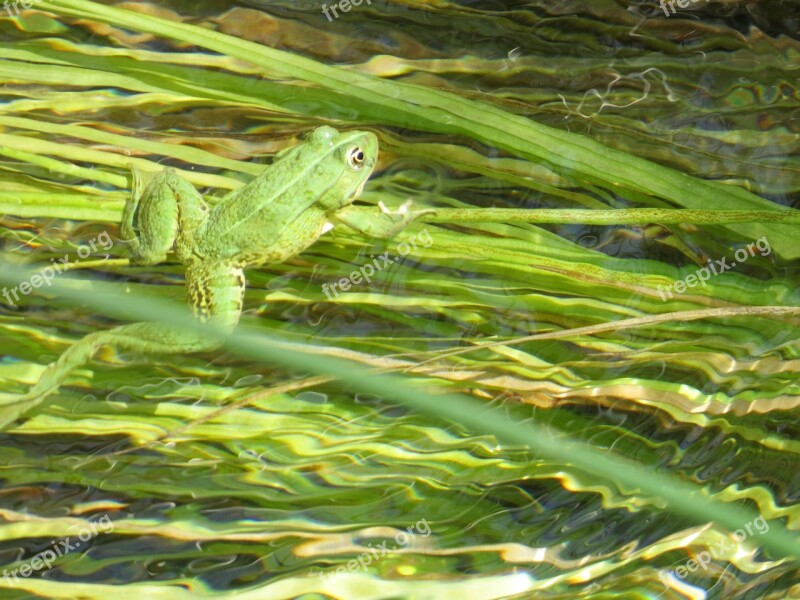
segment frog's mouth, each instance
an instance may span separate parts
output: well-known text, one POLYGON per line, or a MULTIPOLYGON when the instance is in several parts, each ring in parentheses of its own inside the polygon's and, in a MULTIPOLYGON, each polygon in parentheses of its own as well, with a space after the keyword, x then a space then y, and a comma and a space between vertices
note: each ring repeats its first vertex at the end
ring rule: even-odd
POLYGON ((367 178, 363 179, 356 189, 351 192, 350 197, 351 198, 356 198, 360 196, 367 181, 367 178))

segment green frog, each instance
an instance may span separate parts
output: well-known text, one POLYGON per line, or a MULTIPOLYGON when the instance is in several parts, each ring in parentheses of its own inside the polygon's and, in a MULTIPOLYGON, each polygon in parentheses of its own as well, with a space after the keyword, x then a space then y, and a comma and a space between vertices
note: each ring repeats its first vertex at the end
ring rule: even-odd
MULTIPOLYGON (((341 132, 324 125, 311 132, 301 144, 279 153, 271 166, 245 186, 229 194, 211 209, 193 185, 172 171, 164 171, 148 179, 134 168, 132 193, 123 211, 121 234, 131 245, 131 265, 155 265, 165 261, 170 253, 186 267, 187 302, 197 320, 215 324, 219 331, 229 332, 237 325, 242 311, 245 286, 244 268, 281 262, 305 250, 337 222, 369 235, 390 238, 422 213, 405 210, 377 213, 350 206, 360 194, 378 159, 378 139, 373 133, 362 131, 341 132)), ((47 367, 38 381, 27 394, 0 398, 0 428, 7 425, 54 393, 72 370, 88 362, 102 346, 143 353, 188 353, 215 350, 223 340, 159 323, 140 322, 86 335, 47 367)))

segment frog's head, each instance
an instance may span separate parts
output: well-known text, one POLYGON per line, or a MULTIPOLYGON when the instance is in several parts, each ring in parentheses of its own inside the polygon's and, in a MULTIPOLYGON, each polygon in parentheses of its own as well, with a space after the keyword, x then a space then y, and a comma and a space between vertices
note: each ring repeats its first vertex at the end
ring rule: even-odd
POLYGON ((316 200, 328 213, 333 212, 352 203, 361 192, 365 183, 376 166, 378 153, 378 139, 372 132, 360 131, 352 131, 340 132, 330 127, 324 126, 316 129, 309 135, 308 142, 314 149, 319 161, 318 173, 323 174, 325 184, 323 194, 316 200))

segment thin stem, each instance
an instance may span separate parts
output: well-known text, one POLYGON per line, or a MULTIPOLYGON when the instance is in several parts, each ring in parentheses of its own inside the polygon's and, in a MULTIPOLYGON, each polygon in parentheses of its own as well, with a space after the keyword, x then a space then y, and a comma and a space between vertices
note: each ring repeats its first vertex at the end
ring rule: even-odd
POLYGON ((715 224, 771 222, 800 223, 800 211, 790 210, 769 210, 761 211, 642 208, 600 210, 578 209, 505 209, 501 208, 467 209, 440 208, 418 218, 422 221, 432 223, 440 222, 447 223, 472 222, 533 223, 607 225, 646 224, 650 223, 673 224, 687 223, 696 224, 715 224))
POLYGON ((65 271, 81 269, 90 269, 102 267, 117 267, 128 266, 130 263, 129 259, 125 258, 121 258, 119 259, 100 259, 88 261, 83 261, 68 263, 61 269, 65 271))
POLYGON ((594 325, 536 334, 503 341, 496 341, 475 345, 471 347, 445 351, 440 353, 433 357, 416 364, 415 368, 439 359, 493 347, 515 345, 526 342, 570 338, 578 336, 584 336, 658 324, 672 321, 683 322, 711 318, 760 315, 773 316, 785 315, 792 316, 800 316, 800 307, 774 306, 757 306, 753 307, 732 307, 679 311, 657 315, 627 319, 594 325))

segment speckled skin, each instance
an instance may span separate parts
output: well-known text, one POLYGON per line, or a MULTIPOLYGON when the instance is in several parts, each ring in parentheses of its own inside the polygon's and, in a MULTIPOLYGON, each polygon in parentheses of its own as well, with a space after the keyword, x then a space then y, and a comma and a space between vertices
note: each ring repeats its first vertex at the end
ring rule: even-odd
MULTIPOLYGON (((351 211, 343 221, 336 219, 358 196, 377 163, 378 141, 373 133, 360 131, 340 132, 330 127, 319 127, 299 145, 281 153, 270 167, 248 184, 225 197, 211 211, 195 187, 170 170, 153 177, 146 185, 141 173, 135 171, 132 194, 125 207, 121 229, 122 236, 131 242, 131 264, 153 265, 164 261, 170 251, 186 268, 187 301, 196 317, 229 330, 234 328, 240 317, 245 286, 244 267, 283 261, 303 251, 317 240, 331 221, 344 223, 355 228, 392 234, 398 221, 384 218, 383 227, 374 227, 375 217, 364 219, 351 211)), ((63 353, 58 360, 47 367, 39 381, 26 395, 0 398, 0 428, 15 420, 56 390, 71 370, 89 361, 101 346, 111 345, 124 350, 148 353, 181 353, 211 350, 219 346, 221 340, 171 327, 162 323, 135 323, 88 335, 63 353)), ((411 220, 403 215, 400 225, 411 220)))
POLYGON ((201 196, 190 183, 169 171, 158 174, 144 190, 139 176, 123 216, 122 235, 131 240, 133 264, 156 264, 164 260, 170 249, 187 268, 186 278, 188 303, 198 318, 228 327, 236 326, 241 312, 245 283, 243 272, 244 267, 281 262, 303 251, 315 242, 338 211, 351 204, 372 172, 377 161, 378 143, 374 133, 357 131, 341 133, 330 127, 319 127, 303 143, 282 153, 274 163, 246 186, 228 195, 210 211, 201 196))

